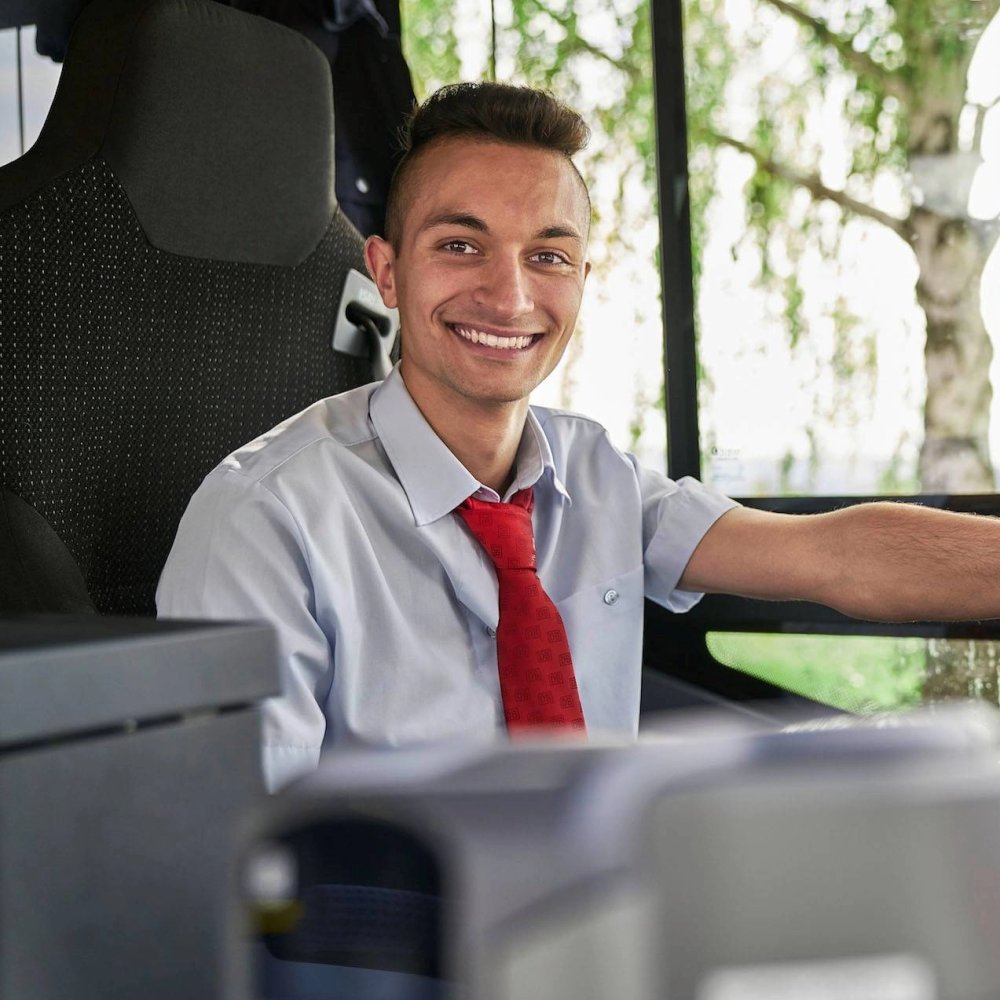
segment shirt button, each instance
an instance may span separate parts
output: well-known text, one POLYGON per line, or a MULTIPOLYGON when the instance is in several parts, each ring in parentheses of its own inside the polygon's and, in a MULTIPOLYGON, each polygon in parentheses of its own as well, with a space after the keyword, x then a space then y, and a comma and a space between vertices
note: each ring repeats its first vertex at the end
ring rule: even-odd
POLYGON ((486 626, 486 633, 491 639, 495 639, 497 634, 496 629, 491 626, 486 626))
POLYGON ((611 589, 604 594, 603 600, 606 605, 611 606, 618 602, 620 596, 617 590, 611 589))

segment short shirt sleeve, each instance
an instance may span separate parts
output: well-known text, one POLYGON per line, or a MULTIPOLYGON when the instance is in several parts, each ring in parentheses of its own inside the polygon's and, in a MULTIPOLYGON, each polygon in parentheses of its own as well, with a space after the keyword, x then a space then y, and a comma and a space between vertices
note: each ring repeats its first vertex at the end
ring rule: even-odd
POLYGON ((687 477, 674 481, 658 473, 640 466, 634 462, 642 500, 645 595, 673 612, 689 611, 701 598, 702 594, 678 589, 678 585, 691 556, 706 533, 723 514, 738 506, 737 502, 706 487, 696 479, 687 477))

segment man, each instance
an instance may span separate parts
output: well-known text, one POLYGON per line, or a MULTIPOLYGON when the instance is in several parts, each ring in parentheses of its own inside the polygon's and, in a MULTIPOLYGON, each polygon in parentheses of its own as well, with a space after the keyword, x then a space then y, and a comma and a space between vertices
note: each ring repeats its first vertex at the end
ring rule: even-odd
POLYGON ((991 520, 892 504, 864 505, 825 515, 788 516, 745 509, 689 480, 675 484, 614 449, 601 427, 581 416, 528 407, 530 392, 556 367, 574 328, 587 273, 589 195, 570 157, 587 142, 581 117, 543 93, 495 84, 468 84, 442 89, 415 112, 389 199, 386 239, 371 237, 364 248, 368 267, 386 304, 401 311, 402 361, 386 381, 319 402, 231 456, 209 475, 186 512, 158 591, 161 615, 268 619, 278 627, 284 668, 284 693, 265 712, 265 769, 272 788, 316 764, 321 748, 358 742, 391 745, 446 739, 488 739, 507 728, 555 721, 590 732, 634 733, 637 727, 643 597, 683 612, 708 590, 769 599, 804 598, 862 617, 887 619, 978 618, 1000 615, 999 525, 991 520), (538 569, 502 566, 480 532, 497 515, 500 534, 533 526, 538 569), (549 645, 535 653, 546 668, 527 671, 512 687, 510 655, 527 648, 527 637, 549 645), (538 629, 517 618, 530 613, 545 625, 538 629))

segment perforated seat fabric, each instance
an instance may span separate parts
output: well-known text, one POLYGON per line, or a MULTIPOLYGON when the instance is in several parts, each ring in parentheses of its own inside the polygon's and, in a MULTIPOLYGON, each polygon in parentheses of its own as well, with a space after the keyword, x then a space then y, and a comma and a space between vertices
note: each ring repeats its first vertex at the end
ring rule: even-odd
MULTIPOLYGON (((202 478, 225 454, 315 400, 371 379, 367 363, 331 351, 333 319, 347 268, 363 269, 360 238, 336 207, 332 194, 332 117, 328 72, 321 55, 297 35, 269 22, 202 0, 94 0, 71 41, 60 89, 36 149, 0 172, 0 480, 44 517, 75 559, 94 605, 102 613, 153 614, 155 585, 186 503, 202 478), (108 106, 74 120, 83 98, 72 86, 88 86, 108 106), (246 187, 205 203, 204 178, 246 187), (186 121, 142 121, 164 107, 186 107, 186 121), (206 75, 193 72, 199 60, 211 60, 212 93, 202 93, 206 75), (180 163, 171 163, 172 129, 185 136, 180 163), (286 192, 297 183, 315 192, 309 200, 286 192), (304 99, 288 104, 298 78, 304 99), (170 95, 184 85, 193 89, 189 99, 170 95), (145 52, 149 76, 133 54, 145 52), (300 110, 303 127, 288 127, 300 110), (268 89, 269 75, 282 81, 268 89)), ((0 566, 9 593, 17 567, 0 566)))
POLYGON ((441 975, 437 963, 437 939, 441 905, 440 896, 409 890, 377 886, 346 884, 328 884, 308 886, 303 893, 303 915, 293 932, 264 939, 269 951, 278 960, 347 965, 404 971, 427 976, 441 975))
POLYGON ((0 567, 7 567, 6 572, 0 572, 0 606, 9 614, 24 615, 61 613, 66 614, 91 614, 95 611, 78 568, 66 548, 48 523, 28 504, 9 490, 3 489, 0 493, 0 567))

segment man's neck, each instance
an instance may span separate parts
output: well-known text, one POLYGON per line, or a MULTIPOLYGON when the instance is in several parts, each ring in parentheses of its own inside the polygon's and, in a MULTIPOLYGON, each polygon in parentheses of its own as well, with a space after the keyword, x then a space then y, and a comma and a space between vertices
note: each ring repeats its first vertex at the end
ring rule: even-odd
POLYGON ((493 489, 502 497, 515 477, 515 462, 527 415, 529 403, 527 399, 506 403, 485 403, 455 395, 444 396, 439 392, 423 392, 419 378, 407 381, 404 375, 404 381, 413 400, 434 431, 465 468, 482 484, 493 489))

